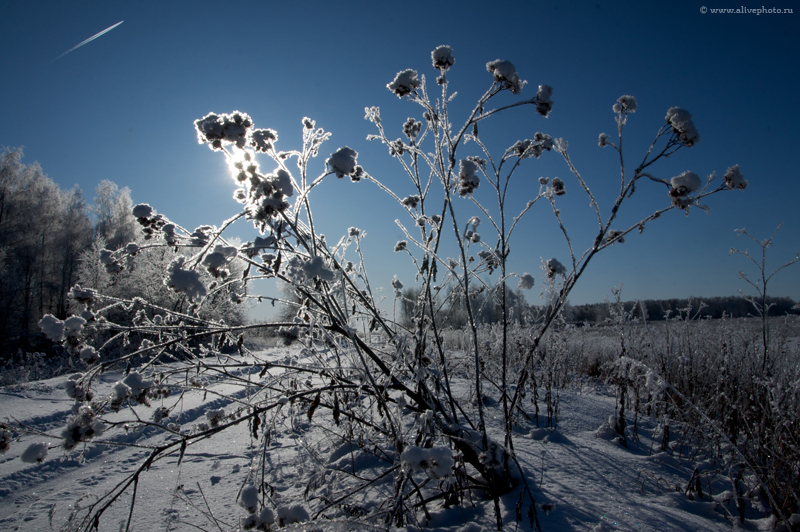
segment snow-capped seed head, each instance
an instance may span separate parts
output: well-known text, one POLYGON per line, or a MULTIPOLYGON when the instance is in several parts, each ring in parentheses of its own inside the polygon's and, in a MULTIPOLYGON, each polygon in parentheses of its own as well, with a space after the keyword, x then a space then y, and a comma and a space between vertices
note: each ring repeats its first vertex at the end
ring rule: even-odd
POLYGON ((402 282, 398 279, 396 275, 395 275, 391 282, 392 287, 396 290, 401 290, 404 286, 402 282))
POLYGON ((539 132, 535 132, 533 140, 541 145, 544 150, 550 150, 554 147, 554 143, 551 135, 546 134, 539 132))
POLYGON ((48 451, 47 443, 33 443, 27 447, 20 457, 23 462, 30 463, 39 463, 43 462, 47 455, 48 451))
POLYGON ((334 272, 324 267, 323 257, 315 256, 308 261, 302 264, 302 268, 308 278, 318 277, 323 280, 332 281, 334 277, 334 272))
POLYGON ((171 245, 177 241, 177 237, 175 233, 176 226, 172 223, 166 223, 162 228, 162 234, 166 242, 171 245))
POLYGON ((315 121, 307 117, 303 117, 302 123, 305 129, 309 130, 314 129, 315 125, 315 121))
POLYGON ((412 209, 416 208, 421 198, 417 195, 411 195, 403 198, 401 202, 403 205, 412 209))
POLYGON ((153 208, 147 204, 138 204, 133 207, 132 213, 134 217, 139 218, 149 218, 153 213, 153 208))
POLYGON ((100 250, 100 261, 104 266, 108 273, 116 273, 122 270, 124 268, 122 266, 115 258, 112 251, 107 249, 100 250))
POLYGON ((237 252, 237 248, 230 246, 226 246, 219 244, 215 246, 213 251, 205 256, 201 264, 208 269, 209 272, 216 276, 219 274, 219 270, 228 264, 232 259, 236 257, 237 252))
POLYGON ((614 105, 614 111, 617 112, 632 113, 636 111, 637 107, 637 102, 634 96, 627 95, 622 95, 617 101, 619 105, 614 105))
POLYGON ((79 408, 76 414, 69 418, 67 425, 61 434, 63 440, 63 445, 65 449, 71 449, 81 442, 103 434, 104 428, 102 421, 95 419, 95 414, 90 406, 84 405, 79 408))
POLYGON ((452 49, 450 46, 442 45, 439 46, 431 52, 433 67, 442 71, 445 71, 455 64, 455 60, 452 53, 452 49))
POLYGON ((87 364, 91 365, 99 360, 99 355, 95 349, 91 346, 86 346, 79 350, 79 355, 81 359, 87 364))
POLYGON ((203 225, 195 228, 194 232, 190 235, 192 239, 191 243, 196 246, 205 245, 209 240, 213 231, 213 227, 209 225, 203 225))
POLYGON ((609 135, 605 133, 601 133, 599 136, 598 142, 598 146, 601 147, 606 147, 608 144, 607 140, 608 142, 609 135))
POLYGON ((120 382, 129 389, 131 399, 143 404, 148 404, 146 395, 148 390, 152 387, 154 381, 145 379, 136 371, 132 371, 120 382))
POLYGON ((400 98, 411 93, 420 87, 421 83, 415 70, 411 69, 407 69, 397 73, 395 79, 390 83, 386 85, 390 90, 400 98))
POLYGON ((285 197, 292 197, 294 193, 291 174, 285 170, 281 168, 276 170, 275 175, 269 176, 268 179, 273 188, 285 197))
POLYGON ((407 241, 403 240, 399 241, 395 244, 394 251, 397 252, 401 251, 406 250, 407 246, 407 241))
POLYGON ((551 258, 546 261, 545 266, 546 270, 546 274, 548 278, 552 278, 558 274, 562 275, 566 275, 567 271, 563 264, 561 264, 556 258, 551 258))
POLYGON ((616 243, 620 243, 620 244, 625 242, 624 236, 621 236, 623 231, 615 230, 609 230, 606 234, 604 241, 607 243, 611 242, 616 243))
POLYGON ((500 266, 500 259, 497 254, 493 251, 485 250, 480 250, 477 255, 481 260, 488 268, 490 275, 494 269, 500 266))
POLYGON ((739 165, 738 164, 728 168, 724 176, 725 184, 728 189, 745 189, 748 185, 748 181, 744 179, 744 178, 739 165))
POLYGON ((358 174, 357 170, 361 168, 357 166, 357 160, 358 152, 346 146, 334 152, 326 161, 327 164, 339 179, 348 176, 352 179, 358 174))
POLYGON ((690 171, 686 171, 679 175, 672 178, 670 182, 675 195, 682 196, 698 191, 702 184, 700 177, 696 174, 690 171))
POLYGON ((402 156, 405 151, 405 146, 401 139, 398 138, 396 141, 389 141, 388 144, 390 155, 395 156, 402 156))
POLYGON ((196 120, 194 123, 197 131, 199 143, 203 144, 208 143, 212 150, 221 150, 224 145, 230 144, 234 144, 240 148, 244 148, 247 143, 248 134, 253 125, 251 118, 247 114, 236 111, 232 112, 234 113, 217 115, 212 113, 201 119, 196 120))
POLYGON ((270 508, 264 507, 259 515, 256 523, 256 527, 264 530, 268 529, 268 525, 273 524, 275 520, 275 516, 273 512, 270 508))
POLYGON ((539 158, 545 151, 549 151, 553 148, 554 144, 551 136, 540 132, 536 132, 533 140, 527 139, 523 141, 518 141, 507 150, 507 154, 523 158, 527 158, 531 157, 539 158))
POLYGON ((671 127, 678 140, 683 146, 690 147, 694 146, 699 140, 700 136, 693 122, 691 113, 684 109, 677 107, 673 107, 668 110, 666 117, 666 121, 671 127))
POLYGON ((239 505, 245 509, 248 513, 252 514, 256 512, 258 508, 258 490, 253 486, 247 486, 242 490, 239 501, 239 505))
POLYGON ((549 184, 551 178, 542 176, 538 180, 539 184, 545 186, 549 184))
POLYGON ((539 85, 539 89, 537 93, 535 105, 536 103, 537 112, 547 118, 553 107, 553 102, 551 98, 553 90, 549 85, 539 85))
POLYGON ((307 511, 303 506, 297 504, 290 506, 279 506, 277 509, 277 514, 279 525, 280 527, 290 524, 308 521, 310 517, 307 511))
POLYGON ((350 227, 348 230, 348 235, 352 237, 356 237, 360 236, 360 229, 359 229, 355 227, 350 227))
POLYGON ((178 256, 171 261, 167 269, 167 275, 164 280, 164 284, 175 291, 185 293, 190 299, 195 300, 201 299, 207 295, 207 290, 200 280, 200 275, 197 271, 182 269, 186 259, 186 256, 178 256))
POLYGON ((60 320, 51 314, 45 314, 43 318, 39 322, 39 327, 44 335, 54 342, 59 342, 64 339, 64 322, 60 320))
POLYGON ((88 304, 95 300, 97 296, 96 290, 90 288, 84 289, 80 287, 82 286, 76 284, 70 291, 69 297, 80 303, 84 304, 88 304))
POLYGON ((114 259, 112 250, 104 249, 100 251, 100 262, 105 265, 108 265, 113 263, 115 259, 114 259))
POLYGON ((533 288, 535 279, 531 274, 525 272, 520 278, 517 288, 527 290, 533 288))
POLYGON ((221 117, 215 113, 210 113, 203 118, 193 121, 197 132, 199 144, 209 143, 213 150, 221 150, 223 133, 222 135, 221 117))
POLYGON ((210 426, 210 427, 214 428, 220 425, 220 423, 225 419, 225 413, 224 409, 220 408, 221 409, 213 409, 206 411, 206 417, 210 426))
POLYGON ((13 438, 12 432, 4 428, 0 428, 0 454, 4 454, 10 448, 10 444, 13 438))
POLYGON ((550 101, 552 95, 553 89, 549 85, 544 84, 540 85, 536 96, 537 100, 544 102, 550 101))
POLYGON ((256 152, 265 153, 273 149, 274 144, 278 138, 277 133, 271 129, 254 129, 251 133, 249 143, 250 147, 254 148, 256 152))
POLYGON ((250 192, 249 201, 246 206, 248 218, 254 222, 254 225, 263 231, 265 223, 273 217, 277 218, 281 212, 289 208, 289 203, 284 199, 286 198, 279 187, 288 189, 292 187, 287 182, 281 183, 281 179, 277 176, 271 175, 265 179, 257 182, 250 192))
POLYGON ((473 161, 469 159, 461 159, 458 177, 459 195, 462 197, 472 193, 479 187, 480 181, 477 173, 479 169, 478 165, 473 161))
POLYGON ((520 79, 515 67, 510 61, 497 59, 486 64, 487 71, 493 74, 496 82, 502 84, 502 88, 510 90, 514 94, 519 93, 527 82, 520 79))
POLYGON ((421 130, 422 122, 416 121, 413 117, 409 117, 403 126, 403 131, 406 136, 410 139, 416 138, 419 134, 421 130))
POLYGON ((533 145, 533 141, 529 140, 525 140, 523 141, 516 141, 507 151, 507 153, 512 154, 518 157, 526 158, 532 155, 529 151, 530 147, 533 145))
POLYGON ((77 379, 70 378, 70 380, 67 380, 65 384, 65 391, 68 397, 72 398, 79 402, 85 401, 86 397, 86 391, 77 383, 77 379))
POLYGON ((560 178, 556 177, 552 181, 551 185, 553 193, 557 196, 563 196, 566 192, 565 187, 565 183, 560 178))

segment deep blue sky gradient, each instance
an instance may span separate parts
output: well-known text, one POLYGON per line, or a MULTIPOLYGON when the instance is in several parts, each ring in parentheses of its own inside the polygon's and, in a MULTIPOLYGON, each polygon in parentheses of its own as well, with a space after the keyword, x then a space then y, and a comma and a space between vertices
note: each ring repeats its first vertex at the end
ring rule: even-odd
MULTIPOLYGON (((737 277, 738 270, 754 271, 741 257, 728 257, 731 246, 755 248, 733 232, 742 226, 763 239, 784 222, 769 259, 774 268, 800 250, 800 175, 797 170, 800 112, 797 96, 800 43, 800 14, 702 14, 699 7, 741 7, 742 3, 708 0, 693 2, 376 2, 46 2, 37 0, 5 4, 0 13, 0 110, 0 146, 25 146, 25 163, 39 162, 47 174, 65 189, 77 183, 91 201, 95 185, 105 178, 132 189, 135 202, 146 202, 184 227, 219 223, 239 210, 223 157, 198 144, 192 122, 210 112, 245 111, 261 126, 278 130, 280 149, 298 149, 304 115, 334 134, 315 163, 321 173, 326 156, 344 144, 358 150, 363 167, 405 196, 413 191, 383 145, 365 140, 375 127, 363 119, 365 106, 381 106, 385 126, 399 138, 405 117, 421 118, 421 110, 391 94, 385 87, 399 70, 412 67, 434 81, 429 52, 439 44, 451 45, 457 60, 448 77, 451 91, 458 91, 452 116, 463 116, 491 83, 485 62, 499 58, 511 60, 529 84, 519 97, 503 93, 500 102, 532 97, 540 82, 553 86, 554 111, 546 120, 527 107, 480 129, 496 152, 539 131, 569 140, 571 157, 608 212, 619 185, 619 160, 614 151, 597 147, 597 135, 604 131, 616 137, 612 105, 621 94, 635 95, 640 106, 626 128, 626 161, 635 168, 672 105, 692 111, 702 141, 654 169, 664 179, 690 169, 703 177, 739 163, 751 187, 709 198, 710 214, 671 212, 597 258, 570 297, 573 304, 603 301, 612 286, 623 284, 623 299, 730 295, 747 288, 737 277), (63 52, 122 19, 123 25, 55 61, 63 52)), ((371 184, 330 180, 312 194, 317 223, 334 243, 352 225, 370 233, 364 244, 374 285, 387 286, 393 274, 412 285, 413 270, 390 250, 402 236, 393 221, 405 215, 371 184)), ((591 244, 592 213, 562 159, 550 153, 527 163, 515 182, 513 207, 519 208, 538 191, 538 176, 562 177, 569 192, 559 203, 577 249, 591 244)), ((512 243, 512 270, 539 274, 540 260, 555 257, 566 263, 566 246, 544 204, 524 222, 512 243)), ((668 203, 665 186, 642 182, 621 220, 631 222, 668 203)), ((787 271, 775 278, 771 293, 800 299, 800 269, 787 271)), ((255 232, 243 222, 232 233, 249 240, 255 232)), ((467 200, 456 205, 463 216, 471 214, 467 200)), ((793 2, 777 1, 764 7, 793 7, 793 2)), ((488 200, 490 189, 484 184, 477 195, 488 200)), ((462 155, 477 154, 470 145, 462 155)), ((536 302, 537 288, 527 298, 536 302)))

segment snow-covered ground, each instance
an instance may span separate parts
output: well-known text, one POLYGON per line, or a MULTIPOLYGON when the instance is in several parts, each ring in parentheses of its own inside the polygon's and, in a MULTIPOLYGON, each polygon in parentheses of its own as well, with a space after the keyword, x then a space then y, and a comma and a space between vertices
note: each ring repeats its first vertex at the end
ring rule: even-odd
MULTIPOLYGON (((582 388, 561 392, 558 430, 519 427, 514 446, 534 492, 543 531, 601 531, 624 530, 683 531, 725 531, 739 526, 727 513, 737 516, 735 500, 723 500, 731 494, 727 470, 714 474, 712 464, 700 463, 659 452, 659 442, 651 441, 653 424, 640 420, 638 441, 631 440, 627 449, 600 428, 615 412, 615 400, 602 384, 585 384, 582 388), (692 499, 683 493, 696 466, 703 472, 703 496, 692 499), (707 482, 710 478, 713 499, 709 499, 707 482)), ((313 426, 304 416, 277 416, 263 463, 258 449, 265 441, 253 439, 251 426, 246 422, 188 447, 179 466, 179 449, 154 463, 140 478, 131 515, 131 488, 100 517, 99 530, 123 530, 130 515, 133 530, 238 530, 248 514, 238 503, 250 470, 265 471, 274 512, 302 514, 299 505, 313 517, 324 508, 322 495, 333 501, 342 491, 335 481, 343 468, 370 479, 371 460, 354 457, 349 444, 329 435, 315 418, 313 426)), ((157 446, 177 437, 154 427, 132 430, 108 430, 106 434, 68 452, 59 447, 59 441, 43 435, 14 442, 0 458, 0 531, 41 531, 68 528, 72 512, 96 501, 144 463, 151 451, 145 446, 157 446), (45 442, 51 447, 43 463, 25 463, 20 456, 32 442, 45 442)), ((0 418, 17 422, 30 429, 58 436, 66 425, 73 402, 64 391, 67 376, 0 388, 0 418)), ((229 414, 247 391, 222 384, 184 395, 169 417, 184 430, 207 420, 207 411, 222 408, 229 414)), ((496 529, 492 505, 475 499, 473 504, 443 510, 440 500, 427 504, 431 520, 418 523, 436 531, 471 532, 496 529)), ((350 514, 375 506, 369 498, 382 489, 392 490, 391 473, 348 501, 350 514)), ((327 512, 313 525, 298 525, 297 530, 381 530, 360 521, 322 521, 327 512)), ((507 530, 528 529, 527 523, 514 523, 519 490, 503 497, 501 507, 507 530)), ((770 522, 754 511, 742 528, 746 530, 766 530, 770 522)), ((109 372, 100 377, 108 392, 122 374, 109 372)), ((105 415, 107 421, 132 419, 131 409, 105 415)), ((260 355, 279 360, 287 358, 286 349, 276 348, 260 355)), ((153 407, 135 406, 142 419, 152 420, 153 407)))

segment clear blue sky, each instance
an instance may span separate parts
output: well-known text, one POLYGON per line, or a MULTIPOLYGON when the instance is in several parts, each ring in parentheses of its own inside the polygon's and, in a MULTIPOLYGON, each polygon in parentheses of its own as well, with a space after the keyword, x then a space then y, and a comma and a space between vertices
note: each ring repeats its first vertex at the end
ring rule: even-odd
MULTIPOLYGON (((609 210, 620 171, 613 151, 596 147, 599 132, 615 133, 612 105, 621 94, 635 95, 640 106, 627 125, 627 161, 637 163, 672 105, 691 110, 702 140, 655 170, 666 179, 689 169, 703 176, 739 163, 751 187, 710 198, 711 214, 672 212, 598 257, 570 297, 572 304, 603 301, 611 287, 623 283, 623 299, 729 295, 746 286, 736 277, 741 268, 751 272, 743 258, 727 256, 731 246, 750 247, 733 229, 744 227, 761 238, 785 222, 769 260, 775 266, 800 252, 800 176, 797 171, 800 14, 702 14, 700 7, 763 7, 718 0, 687 2, 390 2, 368 1, 334 2, 52 2, 6 2, 0 10, 0 110, 0 146, 25 146, 25 163, 39 162, 47 174, 65 189, 77 183, 91 201, 95 185, 105 178, 132 189, 135 202, 146 202, 185 227, 222 222, 240 207, 231 197, 234 187, 221 156, 198 144, 192 122, 210 112, 245 111, 261 126, 278 130, 282 150, 299 147, 301 118, 308 116, 333 134, 317 163, 321 172, 326 155, 345 144, 357 150, 365 170, 396 188, 401 196, 412 192, 384 146, 364 139, 375 127, 363 119, 365 106, 381 106, 385 125, 398 137, 406 116, 420 117, 419 108, 392 95, 385 86, 400 69, 413 68, 433 79, 429 52, 439 44, 451 45, 457 60, 448 77, 458 94, 454 109, 463 112, 492 83, 485 62, 499 58, 511 60, 529 84, 520 96, 530 98, 540 82, 553 86, 554 110, 547 120, 528 109, 508 118, 495 130, 499 150, 538 131, 569 140, 572 159, 609 210), (123 19, 120 26, 55 61, 59 54, 123 19)), ((332 180, 315 193, 317 222, 333 242, 352 225, 369 231, 365 244, 375 284, 387 287, 394 273, 409 284, 412 270, 390 251, 402 235, 393 223, 403 213, 371 185, 332 180)), ((562 177, 569 191, 560 205, 579 247, 589 246, 592 236, 580 229, 591 213, 562 159, 551 153, 529 163, 514 192, 520 205, 536 193, 538 176, 562 177)), ((551 216, 544 210, 528 219, 512 248, 512 270, 539 274, 540 258, 568 258, 551 216)), ((642 182, 626 220, 668 203, 664 187, 642 182)), ((776 277, 771 293, 800 299, 800 267, 776 277)), ((251 239, 255 232, 243 222, 233 233, 251 239)), ((764 7, 793 7, 795 3, 780 0, 764 7)), ((527 298, 536 301, 536 288, 527 298)))

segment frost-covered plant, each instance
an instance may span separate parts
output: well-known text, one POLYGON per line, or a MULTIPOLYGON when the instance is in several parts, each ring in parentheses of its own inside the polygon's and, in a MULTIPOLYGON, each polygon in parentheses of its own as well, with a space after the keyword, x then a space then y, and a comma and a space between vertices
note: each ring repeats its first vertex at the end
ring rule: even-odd
MULTIPOLYGON (((800 253, 769 274, 766 267, 766 251, 772 246, 773 240, 783 224, 781 224, 769 238, 760 241, 748 233, 746 229, 736 229, 737 234, 746 236, 756 243, 761 249, 761 255, 760 260, 750 254, 747 249, 742 251, 733 247, 730 251, 730 255, 739 254, 750 260, 757 267, 760 277, 754 282, 750 280, 745 272, 739 271, 739 277, 755 289, 756 295, 747 298, 760 318, 762 325, 762 372, 767 370, 769 347, 769 310, 772 305, 767 303, 767 289, 769 281, 780 271, 800 261, 800 253)), ((724 177, 727 188, 745 188, 748 183, 741 178, 741 173, 737 165, 728 170, 724 177)))
MULTIPOLYGON (((636 438, 636 425, 640 416, 648 416, 658 423, 650 444, 652 452, 665 452, 684 460, 701 462, 705 468, 729 473, 730 481, 714 481, 714 499, 722 489, 740 491, 739 510, 744 518, 746 493, 760 493, 767 511, 785 523, 796 510, 800 495, 800 479, 795 473, 800 462, 796 433, 790 428, 800 413, 800 373, 795 362, 797 321, 796 316, 773 317, 773 326, 769 331, 772 357, 766 371, 762 371, 762 360, 758 348, 763 330, 760 322, 746 318, 703 319, 704 303, 691 301, 686 307, 660 321, 647 321, 645 308, 634 306, 626 310, 618 302, 609 306, 612 326, 587 332, 596 339, 581 345, 584 357, 588 352, 605 359, 598 372, 618 388, 618 414, 606 425, 620 432, 611 431, 612 437, 636 438), (610 328, 617 337, 610 354, 600 353, 598 336, 610 340, 610 328)), ((703 497, 702 491, 693 488, 697 496, 703 497)))
MULTIPOLYGON (((440 45, 431 55, 440 95, 429 94, 425 76, 412 69, 401 70, 387 86, 399 98, 418 106, 419 114, 401 125, 405 140, 389 135, 375 106, 364 110, 378 132, 367 138, 383 143, 409 181, 394 191, 359 165, 357 152, 347 146, 333 150, 323 164, 315 160, 330 135, 309 118, 301 120, 302 141, 299 150, 282 150, 273 129, 258 129, 246 113, 210 114, 194 122, 199 142, 227 158, 236 189, 232 198, 243 206, 241 212, 220 224, 185 230, 144 204, 132 208, 145 236, 145 244, 100 251, 100 262, 108 275, 124 275, 129 257, 157 248, 185 250, 164 264, 163 284, 189 302, 188 308, 166 308, 141 299, 111 298, 75 291, 93 319, 43 320, 42 327, 51 338, 80 337, 80 341, 101 330, 112 336, 102 345, 88 346, 102 355, 69 385, 77 404, 63 441, 66 448, 104 433, 103 412, 140 409, 177 391, 204 390, 218 378, 247 392, 235 397, 235 411, 208 408, 205 421, 186 431, 176 423, 159 423, 172 410, 162 403, 156 416, 134 417, 126 427, 147 425, 169 433, 172 439, 154 448, 145 466, 176 452, 182 458, 186 447, 246 421, 263 444, 259 453, 264 461, 272 433, 268 419, 281 413, 298 423, 319 424, 363 455, 381 455, 382 468, 372 480, 354 476, 344 492, 375 489, 380 502, 357 515, 398 526, 416 522, 428 501, 440 498, 454 505, 473 489, 488 493, 501 529, 500 497, 520 485, 517 515, 538 524, 533 493, 514 453, 513 430, 537 365, 548 355, 539 345, 564 308, 569 294, 595 255, 672 209, 704 208, 701 198, 732 188, 743 188, 741 175, 734 172, 717 188, 689 173, 670 179, 657 175, 655 163, 699 141, 690 113, 673 107, 638 167, 631 172, 624 163, 622 145, 624 125, 637 108, 635 97, 622 95, 613 106, 618 130, 617 141, 601 135, 599 144, 618 151, 621 179, 618 196, 605 216, 587 178, 571 162, 566 141, 539 131, 496 154, 478 133, 478 124, 507 113, 533 111, 546 118, 553 112, 552 88, 542 83, 533 97, 504 104, 494 104, 500 94, 520 95, 526 84, 510 61, 497 59, 486 64, 489 86, 460 124, 450 114, 451 93, 445 73, 456 64, 452 48, 440 45), (312 214, 313 190, 329 176, 379 188, 411 217, 409 222, 395 221, 405 236, 393 248, 415 268, 416 298, 405 298, 401 279, 391 282, 398 298, 411 303, 409 328, 387 315, 369 278, 361 245, 367 234, 353 227, 335 243, 324 238, 312 214), (521 290, 533 288, 534 276, 509 271, 510 242, 525 215, 538 204, 553 212, 554 225, 564 236, 563 256, 543 260, 545 307, 528 323, 525 351, 510 343, 509 325, 517 322, 507 281, 518 277, 521 290), (260 278, 280 280, 292 294, 284 302, 295 310, 291 319, 266 325, 234 326, 201 315, 208 300, 225 295, 240 301, 248 295, 229 290, 260 278), (551 154, 562 157, 574 179, 540 178, 538 191, 517 214, 509 212, 509 197, 522 169, 551 154), (246 329, 272 327, 286 345, 294 345, 315 364, 281 363, 280 372, 261 354, 248 352, 241 335, 246 329), (667 186, 664 207, 627 228, 613 228, 621 207, 644 178, 667 186), (597 222, 582 253, 575 250, 581 235, 571 235, 561 215, 561 197, 585 193, 597 222), (445 353, 443 328, 449 314, 465 313, 467 360, 445 353), (225 240, 224 231, 240 218, 251 222, 260 235, 240 246, 225 240), (92 395, 100 371, 125 368, 127 375, 105 395, 92 395), (499 320, 488 345, 478 342, 480 314, 491 309, 499 320), (485 413, 493 393, 499 394, 496 408, 502 427, 489 427, 485 413), (138 347, 104 357, 110 343, 120 338, 129 343, 134 336, 138 347), (261 367, 256 381, 232 373, 236 367, 261 367), (131 324, 104 319, 111 310, 127 313, 131 324), (457 379, 469 389, 469 398, 455 391, 452 381, 457 379), (366 342, 366 333, 384 337, 384 344, 366 342), (392 478, 391 489, 383 492, 378 479, 392 478), (242 264, 241 277, 229 274, 234 263, 242 264)), ((239 501, 248 513, 246 527, 270 526, 273 514, 261 515, 257 496, 267 487, 264 467, 249 475, 239 501)), ((131 485, 134 492, 144 466, 84 511, 79 524, 88 529, 131 485)), ((332 503, 321 497, 312 515, 335 511, 354 515, 347 493, 332 503)), ((303 506, 276 506, 279 524, 311 518, 303 506)), ((559 357, 555 357, 546 390, 557 389, 559 357)), ((557 421, 558 397, 548 400, 548 418, 557 421)), ((549 352, 564 351, 556 336, 549 352)))

